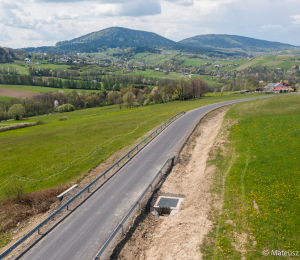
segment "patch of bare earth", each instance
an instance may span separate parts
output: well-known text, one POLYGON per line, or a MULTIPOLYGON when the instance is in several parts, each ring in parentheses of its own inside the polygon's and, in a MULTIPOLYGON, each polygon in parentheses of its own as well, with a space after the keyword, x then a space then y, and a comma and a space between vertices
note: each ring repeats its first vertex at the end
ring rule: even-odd
POLYGON ((162 186, 158 193, 165 194, 181 194, 185 196, 185 202, 178 213, 170 217, 166 216, 161 216, 157 219, 151 213, 143 212, 134 223, 134 231, 125 239, 123 244, 121 242, 112 254, 111 259, 147 259, 147 260, 202 259, 200 248, 204 238, 212 228, 212 223, 209 218, 212 200, 211 190, 214 170, 212 166, 207 167, 206 162, 209 157, 209 153, 214 145, 214 141, 221 128, 223 118, 229 107, 224 107, 208 115, 199 125, 180 154, 180 162, 173 169, 162 186))
POLYGON ((24 99, 28 97, 38 95, 38 93, 30 92, 29 91, 17 90, 10 89, 0 88, 0 96, 5 96, 9 97, 20 98, 24 99))

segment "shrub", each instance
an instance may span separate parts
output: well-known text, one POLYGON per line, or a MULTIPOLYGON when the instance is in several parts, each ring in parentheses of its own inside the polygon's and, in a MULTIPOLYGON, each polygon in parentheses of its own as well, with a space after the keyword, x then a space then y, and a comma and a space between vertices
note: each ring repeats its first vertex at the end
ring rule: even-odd
POLYGON ((58 112, 61 112, 59 113, 74 111, 75 109, 75 107, 73 105, 69 104, 64 104, 62 105, 57 108, 58 112))
POLYGON ((147 99, 145 100, 143 105, 145 106, 149 105, 150 101, 151 100, 147 99))
POLYGON ((45 122, 40 120, 36 122, 36 126, 37 125, 45 124, 45 122))
POLYGON ((59 121, 63 121, 68 119, 67 116, 65 116, 61 118, 60 117, 59 121))
POLYGON ((9 117, 7 113, 5 112, 0 112, 0 123, 2 120, 6 120, 10 118, 9 117))
POLYGON ((26 112, 25 108, 20 104, 16 104, 14 105, 9 109, 8 114, 10 118, 15 118, 13 119, 18 120, 22 119, 22 118, 26 112))

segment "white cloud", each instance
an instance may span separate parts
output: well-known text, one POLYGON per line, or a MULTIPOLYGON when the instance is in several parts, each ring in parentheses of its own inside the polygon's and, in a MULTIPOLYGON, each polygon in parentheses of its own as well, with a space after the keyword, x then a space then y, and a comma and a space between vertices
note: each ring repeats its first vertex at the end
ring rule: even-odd
POLYGON ((54 18, 64 20, 74 20, 79 18, 79 15, 77 14, 71 14, 67 11, 65 10, 61 10, 63 11, 57 12, 53 14, 54 18))
POLYGON ((165 34, 165 37, 168 38, 172 38, 178 33, 178 29, 176 28, 168 28, 165 34))
POLYGON ((300 10, 300 0, 294 0, 279 1, 275 0, 253 0, 249 1, 237 0, 0 0, 0 42, 6 40, 5 44, 9 47, 16 47, 54 45, 57 41, 68 40, 96 31, 115 26, 154 32, 176 41, 192 36, 209 33, 241 35, 261 39, 275 41, 283 41, 296 45, 300 45, 299 25, 300 21, 300 14, 295 13, 295 10, 300 10), (9 35, 13 35, 13 39, 9 40, 9 35))
POLYGON ((292 15, 291 17, 294 21, 293 20, 292 24, 296 25, 300 24, 300 15, 292 15))
POLYGON ((5 42, 10 40, 12 39, 10 35, 8 33, 6 28, 4 27, 6 26, 0 25, 0 40, 1 42, 5 42))
POLYGON ((100 4, 102 5, 98 5, 94 11, 93 11, 95 15, 102 15, 113 16, 117 15, 118 11, 119 12, 118 8, 116 4, 100 4))
POLYGON ((178 5, 189 6, 194 4, 194 0, 165 0, 165 1, 178 4, 178 5))
POLYGON ((283 26, 281 25, 266 24, 264 24, 266 25, 262 25, 260 28, 261 31, 276 30, 284 29, 283 28, 283 26))
MULTIPOLYGON (((161 6, 159 2, 155 0, 145 1, 138 0, 134 0, 127 3, 117 3, 101 4, 97 5, 95 11, 94 9, 93 13, 99 16, 127 16, 136 17, 161 14, 161 6)), ((116 1, 111 1, 114 2, 116 1)))

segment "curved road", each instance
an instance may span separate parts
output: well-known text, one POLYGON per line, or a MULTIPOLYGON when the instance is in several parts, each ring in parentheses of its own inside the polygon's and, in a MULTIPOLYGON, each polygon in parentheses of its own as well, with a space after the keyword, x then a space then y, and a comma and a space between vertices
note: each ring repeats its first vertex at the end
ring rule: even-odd
POLYGON ((257 98, 246 99, 224 102, 210 105, 198 108, 187 113, 178 119, 161 133, 141 151, 111 179, 68 217, 24 255, 21 259, 32 260, 39 260, 43 259, 50 260, 89 260, 93 259, 112 233, 116 227, 149 184, 166 161, 184 136, 195 120, 205 113, 213 109, 226 105, 252 100, 257 98))

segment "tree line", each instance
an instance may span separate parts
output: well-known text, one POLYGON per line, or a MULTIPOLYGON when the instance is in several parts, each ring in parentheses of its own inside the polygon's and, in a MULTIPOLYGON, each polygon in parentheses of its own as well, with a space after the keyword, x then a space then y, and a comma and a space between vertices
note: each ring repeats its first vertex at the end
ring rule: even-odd
POLYGON ((130 108, 130 107, 150 105, 160 103, 167 103, 176 100, 181 100, 194 99, 198 97, 203 97, 208 91, 208 86, 204 80, 200 78, 192 78, 189 82, 182 79, 173 81, 163 87, 159 86, 153 88, 145 87, 143 89, 132 86, 126 88, 122 88, 119 92, 113 90, 109 92, 95 93, 88 94, 83 91, 79 93, 74 89, 69 95, 61 91, 57 92, 49 92, 24 99, 13 99, 9 101, 0 101, 0 120, 6 120, 11 118, 8 112, 11 107, 16 104, 21 104, 24 108, 24 116, 28 117, 57 112, 61 111, 70 106, 62 106, 68 104, 72 105, 77 110, 95 107, 112 105, 117 104, 121 108, 124 106, 130 108))
POLYGON ((57 88, 76 89, 103 90, 111 91, 110 90, 118 91, 122 88, 126 88, 132 85, 139 85, 140 89, 148 85, 152 85, 164 86, 171 83, 173 81, 169 79, 162 79, 143 77, 139 75, 135 77, 127 75, 122 76, 108 75, 91 77, 91 78, 87 80, 83 79, 75 80, 73 79, 69 80, 65 80, 60 78, 46 77, 35 77, 31 75, 1 75, 0 80, 0 84, 17 85, 32 85, 37 86, 57 88))

